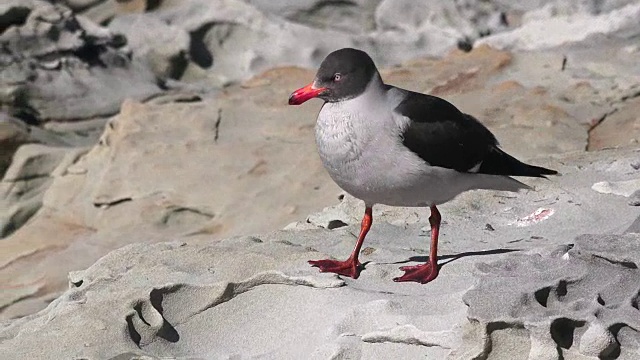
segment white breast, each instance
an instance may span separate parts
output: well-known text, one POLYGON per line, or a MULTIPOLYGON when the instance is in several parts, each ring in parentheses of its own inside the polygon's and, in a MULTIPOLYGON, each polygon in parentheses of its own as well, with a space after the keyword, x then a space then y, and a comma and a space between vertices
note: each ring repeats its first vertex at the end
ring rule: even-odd
POLYGON ((397 94, 390 94, 378 93, 374 98, 375 93, 368 93, 357 98, 335 103, 326 103, 321 110, 316 123, 316 141, 320 157, 325 167, 334 181, 346 191, 370 204, 397 202, 387 197, 397 197, 403 190, 419 182, 426 167, 422 160, 402 146, 400 134, 403 128, 401 121, 393 112, 394 104, 388 102, 399 102, 397 94))
POLYGON ((328 170, 337 170, 344 165, 361 159, 363 149, 370 141, 362 126, 364 120, 362 114, 355 113, 348 111, 344 111, 342 103, 326 103, 322 108, 318 116, 316 127, 316 141, 320 155, 324 163, 328 170))

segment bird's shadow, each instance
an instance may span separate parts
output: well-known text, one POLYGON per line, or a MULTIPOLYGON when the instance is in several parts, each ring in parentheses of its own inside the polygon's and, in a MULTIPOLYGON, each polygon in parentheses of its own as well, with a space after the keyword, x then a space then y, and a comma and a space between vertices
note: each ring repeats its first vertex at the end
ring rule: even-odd
MULTIPOLYGON (((446 255, 438 256, 438 268, 439 268, 461 258, 469 256, 473 256, 494 255, 513 252, 521 251, 521 249, 510 249, 498 248, 500 249, 495 249, 465 252, 457 254, 450 255, 446 255), (444 262, 439 262, 445 259, 450 259, 444 262)), ((421 262, 425 263, 429 260, 429 256, 413 256, 406 260, 395 262, 392 264, 402 264, 412 262, 421 262)))

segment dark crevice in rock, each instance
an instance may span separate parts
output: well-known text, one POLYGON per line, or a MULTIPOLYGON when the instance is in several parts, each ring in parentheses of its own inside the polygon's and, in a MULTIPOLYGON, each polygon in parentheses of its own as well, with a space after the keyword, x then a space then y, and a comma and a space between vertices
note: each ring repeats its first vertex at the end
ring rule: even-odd
POLYGON ((141 336, 137 331, 134 326, 133 321, 134 314, 131 314, 126 317, 127 327, 128 332, 132 340, 136 345, 136 346, 140 348, 141 336))
POLYGON ((487 333, 490 334, 495 331, 509 329, 523 329, 524 325, 520 322, 514 321, 516 322, 497 321, 493 321, 488 323, 487 322, 486 329, 487 333))
POLYGON ((610 349, 607 353, 601 355, 598 359, 605 360, 614 360, 619 358, 621 354, 621 348, 620 343, 618 339, 619 332, 624 328, 629 328, 634 331, 638 331, 624 323, 613 323, 608 329, 614 337, 615 341, 614 345, 610 349))
POLYGON ((191 59, 195 64, 204 69, 210 68, 213 64, 213 56, 204 42, 204 38, 211 28, 216 24, 210 23, 202 26, 196 30, 190 33, 190 37, 189 54, 191 59))
POLYGON ((246 291, 250 290, 249 288, 244 291, 237 291, 238 284, 232 282, 228 282, 224 290, 216 299, 199 310, 193 313, 189 318, 194 317, 204 312, 221 304, 229 301, 246 291))
POLYGON ((9 27, 14 26, 19 26, 24 25, 32 10, 26 7, 14 6, 9 9, 8 11, 3 14, 0 14, 0 34, 4 33, 9 27))
POLYGON ((13 99, 12 104, 7 104, 9 105, 8 110, 9 115, 10 115, 21 120, 25 123, 29 125, 37 125, 41 122, 39 121, 40 115, 39 111, 37 110, 29 104, 29 93, 26 87, 21 87, 13 92, 13 99))
POLYGON ((550 333, 551 337, 558 345, 560 347, 564 349, 569 349, 573 345, 574 337, 574 333, 576 328, 584 326, 585 321, 576 320, 567 318, 558 318, 553 320, 550 327, 550 333))
POLYGON ((597 255, 592 255, 596 258, 598 258, 606 261, 612 264, 619 265, 626 268, 633 269, 638 269, 638 268, 637 264, 631 261, 623 261, 610 259, 603 256, 597 255))
POLYGON ((487 37, 493 34, 493 31, 490 29, 483 29, 478 31, 478 37, 480 38, 487 37))
POLYGON ((563 296, 567 295, 567 281, 561 279, 556 287, 555 292, 557 297, 560 298, 565 297, 563 296))
POLYGON ((567 287, 568 283, 566 280, 561 280, 554 286, 545 287, 534 292, 534 296, 537 302, 544 307, 548 307, 549 298, 552 293, 552 289, 555 295, 556 299, 560 300, 567 295, 568 291, 567 287))
MULTIPOLYGON (((511 329, 525 329, 524 324, 521 322, 516 321, 512 322, 502 321, 491 321, 486 323, 484 331, 487 334, 484 338, 483 351, 477 356, 473 359, 480 360, 487 360, 491 354, 494 349, 493 348, 492 333, 502 330, 511 329)), ((477 321, 473 319, 468 319, 472 322, 477 321)))
POLYGON ((215 214, 209 213, 195 208, 174 206, 174 207, 169 208, 167 212, 163 216, 160 220, 160 224, 168 224, 176 222, 176 223, 187 218, 199 218, 196 220, 203 221, 207 221, 213 219, 215 216, 215 214))
POLYGON ((459 39, 457 43, 457 48, 465 52, 471 52, 473 48, 474 40, 468 37, 464 37, 466 38, 459 39))
POLYGON ((18 178, 12 179, 4 179, 1 181, 9 183, 14 183, 28 181, 40 179, 44 179, 51 178, 51 174, 27 174, 29 175, 24 175, 18 178))
POLYGON ((328 0, 314 3, 310 8, 298 11, 287 18, 290 20, 302 24, 318 27, 324 27, 324 25, 318 22, 317 18, 326 18, 326 11, 337 10, 341 13, 348 13, 351 9, 358 10, 358 4, 352 1, 344 0, 328 0))
POLYGON ((1 229, 0 234, 0 239, 6 238, 7 237, 12 234, 20 228, 22 224, 18 224, 14 221, 10 221, 1 229))
POLYGON ((184 74, 186 70, 188 65, 188 61, 187 54, 181 51, 177 54, 169 59, 171 71, 168 75, 168 78, 173 79, 180 79, 184 74))
POLYGON ((359 5, 353 1, 343 0, 328 0, 326 1, 318 2, 314 4, 311 8, 298 12, 298 14, 306 14, 308 15, 317 13, 323 9, 331 7, 338 8, 352 7, 356 7, 359 5))
POLYGON ((40 22, 45 22, 53 25, 47 34, 48 38, 54 42, 58 41, 61 33, 77 33, 81 41, 81 45, 77 48, 70 50, 59 50, 47 53, 41 56, 34 54, 34 58, 45 61, 53 58, 58 59, 69 57, 74 57, 91 66, 107 67, 107 65, 118 65, 119 61, 105 61, 103 54, 108 53, 112 48, 117 49, 121 48, 127 44, 126 37, 120 34, 115 34, 110 37, 99 37, 89 34, 81 25, 75 16, 66 16, 63 11, 59 10, 60 16, 60 20, 54 21, 49 21, 43 18, 39 19, 40 22))
POLYGON ((179 334, 175 328, 164 316, 164 312, 162 304, 163 299, 165 294, 173 292, 178 290, 182 286, 175 286, 168 289, 153 289, 150 294, 150 301, 151 305, 155 308, 158 313, 163 316, 163 323, 161 327, 157 332, 157 336, 158 336, 172 343, 178 342, 180 338, 179 334))
POLYGON ((128 202, 134 200, 130 197, 124 197, 126 198, 115 199, 110 201, 104 202, 94 202, 94 207, 109 207, 117 205, 126 202, 128 202))
POLYGON ((587 139, 585 147, 585 151, 589 151, 591 147, 592 137, 592 132, 601 124, 605 121, 608 116, 616 112, 617 110, 615 109, 611 111, 606 113, 600 118, 593 122, 587 130, 587 139))
POLYGON ((191 103, 202 102, 203 100, 204 99, 200 96, 195 94, 192 94, 194 95, 181 97, 174 100, 174 103, 191 103))
POLYGON ((598 294, 597 299, 596 299, 599 304, 603 306, 607 305, 606 304, 605 300, 602 298, 601 294, 598 294))
POLYGON ((297 279, 293 279, 283 274, 267 272, 268 273, 260 273, 250 278, 240 282, 228 282, 221 292, 217 289, 215 298, 209 303, 202 306, 199 310, 195 311, 182 321, 183 323, 196 316, 210 309, 227 302, 244 293, 263 285, 290 285, 312 287, 316 289, 323 289, 347 286, 343 281, 339 285, 332 284, 328 286, 321 284, 318 285, 315 281, 309 281, 297 279))
POLYGON ((162 5, 162 0, 147 0, 146 9, 146 11, 151 11, 155 10, 160 7, 161 3, 162 5))
POLYGON ((535 291, 534 296, 537 302, 544 307, 547 307, 547 303, 550 292, 550 287, 545 287, 545 288, 535 291))
MULTIPOLYGON (((145 98, 145 102, 154 102, 154 104, 161 105, 177 103, 193 103, 202 102, 203 100, 202 96, 196 94, 182 93, 166 94, 168 93, 158 93, 160 94, 155 94, 146 99, 145 98)), ((162 81, 163 85, 169 90, 173 89, 172 86, 165 81, 162 81)))
POLYGON ((219 131, 222 118, 222 110, 220 107, 218 110, 218 115, 216 119, 216 121, 214 125, 214 141, 216 144, 219 138, 219 131))
POLYGON ((500 12, 500 16, 499 21, 500 21, 500 25, 507 27, 509 27, 509 19, 507 14, 505 11, 501 11, 503 12, 500 12))
POLYGON ((640 310, 640 290, 636 295, 631 298, 631 306, 637 310, 640 310))
POLYGON ((136 303, 138 304, 134 305, 134 309, 138 315, 139 318, 148 326, 150 326, 150 324, 151 323, 147 322, 142 313, 142 303, 136 303))
MULTIPOLYGON (((607 117, 613 114, 619 110, 619 108, 613 108, 612 110, 606 113, 600 118, 593 122, 587 130, 587 143, 584 151, 590 151, 591 137, 591 133, 600 125, 605 121, 607 117)), ((640 96, 640 91, 636 91, 636 92, 622 96, 617 100, 615 100, 609 105, 620 104, 640 96)))
POLYGON ((623 102, 628 100, 633 99, 637 97, 640 97, 640 91, 637 91, 637 92, 621 97, 620 102, 623 102))
POLYGON ((335 229, 347 226, 349 225, 344 222, 336 219, 337 220, 332 220, 328 222, 327 227, 329 230, 335 229))
MULTIPOLYGON (((167 291, 163 289, 153 289, 150 293, 150 301, 153 307, 162 315, 164 311, 162 304, 162 302, 164 295, 167 291)), ((176 290, 178 289, 171 291, 172 292, 176 290)))
POLYGON ((167 84, 167 80, 163 78, 157 77, 156 80, 156 84, 161 90, 166 91, 170 89, 168 85, 167 84))
POLYGON ((74 55, 81 60, 91 66, 99 66, 105 68, 110 65, 116 67, 125 67, 131 59, 129 58, 122 58, 123 54, 114 55, 109 57, 103 56, 111 48, 120 48, 128 43, 123 35, 116 34, 107 41, 88 35, 83 36, 84 42, 79 48, 73 51, 73 55, 74 55))

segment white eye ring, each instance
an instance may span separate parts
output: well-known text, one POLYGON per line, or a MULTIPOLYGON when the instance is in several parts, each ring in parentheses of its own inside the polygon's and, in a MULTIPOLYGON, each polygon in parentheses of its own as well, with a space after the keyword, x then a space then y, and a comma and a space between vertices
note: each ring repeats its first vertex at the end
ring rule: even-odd
POLYGON ((335 73, 333 79, 336 82, 341 80, 342 75, 339 73, 335 73))

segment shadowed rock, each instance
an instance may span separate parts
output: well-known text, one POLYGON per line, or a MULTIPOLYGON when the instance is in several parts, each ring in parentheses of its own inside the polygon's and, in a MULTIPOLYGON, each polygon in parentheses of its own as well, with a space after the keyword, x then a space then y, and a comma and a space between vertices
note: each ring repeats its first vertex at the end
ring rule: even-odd
POLYGON ((5 89, 0 96, 0 104, 7 106, 9 113, 33 124, 54 120, 65 121, 115 114, 124 98, 145 99, 160 92, 154 75, 141 63, 132 60, 129 52, 124 47, 127 39, 112 34, 83 17, 74 15, 71 10, 62 5, 53 5, 36 0, 24 2, 13 0, 3 10, 9 12, 17 8, 26 8, 30 10, 24 22, 15 24, 0 33, 0 88, 5 89))
POLYGON ((463 298, 469 309, 469 326, 480 327, 478 343, 484 343, 477 356, 488 357, 495 350, 501 357, 506 355, 508 350, 493 342, 509 342, 516 335, 508 333, 499 336, 495 333, 501 329, 520 328, 525 341, 510 350, 512 354, 529 352, 529 358, 570 358, 579 354, 589 357, 612 359, 620 357, 627 358, 638 351, 640 322, 636 306, 640 287, 638 283, 640 256, 640 236, 631 234, 622 236, 585 235, 578 237, 571 246, 533 250, 517 255, 511 255, 497 262, 478 264, 476 273, 480 280, 463 298), (623 340, 616 337, 621 328, 627 328, 636 334, 623 340))

